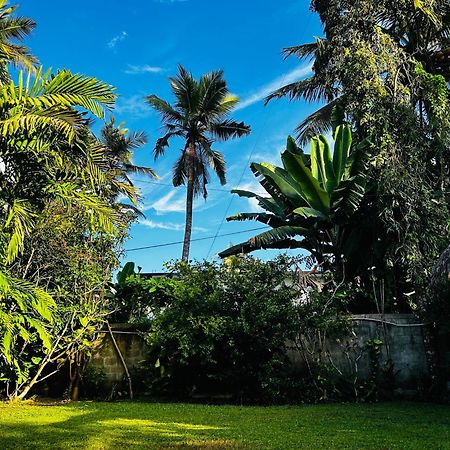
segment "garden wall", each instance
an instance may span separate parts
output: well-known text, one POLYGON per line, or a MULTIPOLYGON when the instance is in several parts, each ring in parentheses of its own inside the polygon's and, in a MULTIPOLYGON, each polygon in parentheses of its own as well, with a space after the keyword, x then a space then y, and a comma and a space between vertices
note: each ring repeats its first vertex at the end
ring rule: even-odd
MULTIPOLYGON (((357 370, 362 379, 370 376, 370 361, 366 346, 368 339, 378 339, 382 341, 380 361, 382 365, 392 360, 396 387, 408 389, 418 389, 427 375, 427 366, 421 326, 413 315, 407 314, 363 315, 353 316, 353 327, 355 335, 350 336, 344 341, 339 343, 328 341, 327 346, 334 364, 345 373, 354 373, 355 367, 355 359, 357 359, 357 370)), ((106 332, 99 335, 99 346, 90 363, 94 367, 104 369, 109 384, 118 383, 123 379, 124 372, 122 364, 109 334, 106 332)), ((145 359, 146 345, 141 334, 128 325, 117 324, 112 326, 115 339, 129 368, 138 365, 140 361, 145 359)), ((305 366, 300 353, 294 346, 289 345, 289 355, 292 361, 298 366, 305 366)))
MULTIPOLYGON (((98 334, 98 346, 91 359, 89 365, 95 368, 101 369, 105 372, 108 385, 112 386, 122 380, 125 372, 118 353, 115 348, 109 332, 106 330, 98 334)), ((134 326, 127 324, 112 324, 111 326, 115 340, 129 369, 138 365, 140 361, 144 360, 146 353, 146 345, 141 333, 137 332, 134 326)))
MULTIPOLYGON (((367 342, 371 339, 378 339, 382 342, 379 360, 381 367, 387 368, 392 362, 392 374, 396 387, 415 390, 421 386, 426 378, 428 371, 421 324, 417 320, 413 314, 366 314, 366 315, 353 315, 353 334, 339 343, 329 340, 326 346, 330 354, 332 363, 345 374, 354 374, 356 370, 362 379, 370 377, 370 358, 367 349, 367 342)), ((295 347, 290 346, 290 356, 297 366, 303 366, 304 362, 300 354, 295 347)))

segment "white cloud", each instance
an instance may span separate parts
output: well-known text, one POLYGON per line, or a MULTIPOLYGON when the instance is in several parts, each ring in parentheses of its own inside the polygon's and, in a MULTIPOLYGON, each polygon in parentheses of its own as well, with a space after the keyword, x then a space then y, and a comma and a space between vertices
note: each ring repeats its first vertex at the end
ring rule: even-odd
POLYGON ((175 195, 177 194, 177 190, 172 190, 167 194, 162 197, 150 206, 145 209, 155 209, 158 214, 162 214, 170 212, 185 212, 185 201, 184 197, 172 200, 175 195))
MULTIPOLYGON (((257 193, 262 195, 260 196, 269 196, 262 194, 263 189, 260 184, 256 181, 240 184, 236 189, 257 193)), ((246 198, 248 203, 249 211, 245 212, 260 212, 264 211, 259 205, 257 199, 253 198, 246 198)))
POLYGON ((153 112, 150 108, 145 102, 143 95, 134 95, 129 97, 119 97, 116 103, 115 112, 119 114, 123 114, 126 113, 141 118, 149 116, 153 112))
POLYGON ((298 67, 295 69, 282 75, 269 83, 263 86, 257 91, 251 95, 245 98, 236 106, 235 110, 241 110, 246 108, 262 100, 270 94, 281 87, 299 80, 311 73, 311 64, 306 65, 298 67))
POLYGON ((107 47, 114 50, 118 43, 122 42, 128 35, 129 34, 125 31, 123 31, 117 35, 110 40, 107 44, 107 47))
POLYGON ((166 70, 161 67, 146 65, 134 65, 128 64, 128 68, 124 71, 127 74, 134 75, 138 74, 151 73, 160 73, 166 70))
MULTIPOLYGON (((184 231, 184 224, 181 224, 169 222, 156 222, 152 220, 148 219, 142 219, 138 222, 144 226, 151 229, 160 229, 174 231, 184 231)), ((209 231, 205 228, 197 227, 193 227, 191 231, 198 232, 204 232, 209 231)))
MULTIPOLYGON (((186 201, 186 193, 185 189, 175 188, 162 197, 156 200, 147 197, 145 203, 141 208, 142 212, 154 210, 159 217, 168 213, 185 213, 186 209, 185 203, 186 201)), ((194 205, 193 210, 196 212, 200 212, 208 210, 214 207, 223 200, 223 195, 219 195, 213 190, 207 201, 200 197, 194 199, 194 205)))

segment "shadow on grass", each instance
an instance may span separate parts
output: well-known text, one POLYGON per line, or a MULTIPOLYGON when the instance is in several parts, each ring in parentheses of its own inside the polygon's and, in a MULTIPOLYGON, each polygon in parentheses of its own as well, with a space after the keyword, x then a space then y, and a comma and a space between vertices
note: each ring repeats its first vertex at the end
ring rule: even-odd
MULTIPOLYGON (((157 408, 149 414, 145 409, 119 408, 117 404, 105 405, 100 409, 94 404, 85 405, 77 404, 47 409, 54 410, 56 414, 45 414, 46 407, 27 407, 29 417, 17 423, 0 424, 0 450, 15 449, 102 449, 109 450, 134 448, 151 449, 243 449, 249 448, 237 440, 225 438, 228 428, 201 424, 194 420, 190 423, 189 417, 164 413, 164 406, 159 412, 157 408), (179 421, 184 418, 186 422, 179 421), (161 421, 161 416, 166 417, 161 421)), ((7 413, 8 408, 1 410, 2 415, 7 413)))
POLYGON ((96 450, 157 449, 296 449, 303 448, 323 449, 336 448, 358 448, 379 449, 383 448, 410 449, 437 448, 450 449, 450 406, 423 404, 362 404, 316 405, 293 407, 248 407, 128 402, 110 403, 93 403, 76 403, 60 406, 36 406, 20 405, 12 407, 0 404, 0 450, 17 449, 57 450, 70 449, 96 450))

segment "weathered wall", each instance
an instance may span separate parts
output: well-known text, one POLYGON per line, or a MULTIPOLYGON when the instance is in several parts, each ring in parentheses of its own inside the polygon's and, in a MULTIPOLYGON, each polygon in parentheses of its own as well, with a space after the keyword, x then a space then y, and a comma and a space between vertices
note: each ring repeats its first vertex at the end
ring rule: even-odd
MULTIPOLYGON (((378 339, 382 341, 381 352, 379 360, 381 366, 393 363, 393 371, 396 387, 401 387, 409 389, 416 389, 422 385, 427 376, 427 364, 422 331, 422 327, 412 314, 368 314, 353 316, 352 324, 354 333, 339 342, 327 341, 326 348, 331 356, 331 360, 339 370, 346 374, 354 374, 356 370, 362 379, 370 377, 370 360, 366 345, 370 339, 378 339)), ((291 360, 299 367, 305 366, 300 352, 291 344, 289 353, 291 360)))
MULTIPOLYGON (((125 372, 119 356, 114 346, 110 335, 107 331, 99 333, 98 339, 99 344, 89 363, 93 367, 104 370, 108 383, 116 383, 122 380, 125 372)), ((142 334, 136 331, 129 324, 113 324, 112 327, 114 337, 125 361, 127 365, 128 369, 138 365, 140 361, 144 360, 147 348, 144 340, 142 334)))
MULTIPOLYGON (((391 360, 394 364, 395 384, 399 387, 414 389, 418 388, 427 375, 427 366, 422 332, 422 328, 412 314, 387 314, 383 315, 371 314, 365 315, 353 316, 353 326, 355 334, 338 344, 334 342, 328 342, 327 346, 333 361, 340 370, 347 373, 353 373, 355 368, 354 361, 356 357, 360 355, 357 365, 358 374, 363 378, 368 377, 370 373, 370 361, 365 347, 368 339, 379 339, 383 342, 380 363, 384 364, 391 360)), ((130 369, 144 359, 146 354, 146 347, 142 334, 135 331, 128 325, 113 325, 114 336, 125 360, 130 369)), ((115 383, 122 380, 124 372, 121 362, 108 333, 101 333, 99 337, 100 345, 90 362, 95 368, 102 368, 105 372, 109 383, 115 383)), ((289 346, 289 356, 296 365, 304 365, 301 355, 293 346, 289 346)))

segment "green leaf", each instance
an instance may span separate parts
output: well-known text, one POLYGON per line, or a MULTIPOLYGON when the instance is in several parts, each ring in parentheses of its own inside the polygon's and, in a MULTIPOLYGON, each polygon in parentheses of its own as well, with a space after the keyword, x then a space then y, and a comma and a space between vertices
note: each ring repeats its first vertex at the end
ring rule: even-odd
POLYGON ((307 205, 305 205, 322 212, 323 214, 327 215, 330 207, 330 199, 327 193, 320 185, 318 180, 314 178, 310 170, 305 165, 301 156, 285 151, 281 157, 286 170, 290 176, 298 185, 298 190, 301 194, 302 198, 306 201, 307 205))
POLYGON ((302 216, 306 218, 312 218, 310 217, 319 218, 325 220, 329 220, 329 216, 325 215, 321 212, 315 209, 306 207, 302 207, 295 209, 294 212, 295 213, 302 216))
POLYGON ((352 136, 350 127, 347 125, 339 125, 336 130, 334 150, 333 157, 333 165, 335 177, 335 186, 338 186, 341 181, 346 165, 347 159, 349 155, 352 142, 352 136))
MULTIPOLYGON (((252 170, 265 178, 270 184, 272 189, 269 192, 272 196, 277 195, 277 199, 281 197, 280 193, 290 201, 291 205, 296 206, 301 206, 306 200, 300 187, 296 181, 285 169, 264 162, 262 163, 252 163, 251 166, 252 170)), ((264 185, 263 185, 266 189, 268 188, 264 185)))
POLYGON ((336 184, 331 152, 329 144, 324 135, 314 137, 311 141, 311 170, 313 177, 319 180, 322 188, 331 193, 336 184))

